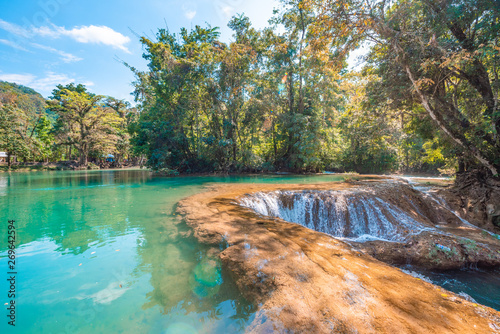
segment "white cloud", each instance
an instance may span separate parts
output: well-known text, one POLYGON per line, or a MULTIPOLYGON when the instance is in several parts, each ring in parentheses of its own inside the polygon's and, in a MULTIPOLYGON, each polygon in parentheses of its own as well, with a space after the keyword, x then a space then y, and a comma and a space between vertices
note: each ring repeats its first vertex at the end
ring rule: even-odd
MULTIPOLYGON (((32 88, 39 92, 45 96, 49 96, 53 89, 59 84, 65 85, 76 82, 75 78, 73 78, 65 74, 58 74, 53 72, 49 72, 43 77, 38 77, 34 75, 30 74, 4 74, 0 73, 0 80, 5 81, 12 82, 32 88)), ((93 86, 94 82, 89 81, 82 83, 86 86, 93 86)))
POLYGON ((0 28, 13 34, 27 38, 31 37, 30 31, 22 27, 5 21, 1 19, 0 20, 0 28))
POLYGON ((43 92, 49 92, 54 89, 56 85, 60 84, 65 85, 76 81, 75 79, 68 76, 64 74, 57 74, 52 72, 48 72, 45 78, 36 78, 33 82, 29 84, 30 87, 38 91, 43 92))
POLYGON ((215 5, 217 14, 221 19, 226 20, 232 16, 236 12, 236 8, 224 2, 217 2, 215 5))
POLYGON ((37 48, 51 52, 60 55, 62 59, 65 63, 77 62, 83 60, 83 59, 72 54, 47 46, 36 43, 31 43, 31 45, 37 48))
POLYGON ((26 51, 28 52, 28 50, 22 46, 14 42, 8 40, 2 39, 0 39, 0 43, 7 45, 19 50, 26 51))
POLYGON ((47 26, 38 27, 33 27, 32 30, 33 33, 42 37, 46 37, 57 38, 61 35, 60 34, 57 30, 57 26, 53 25, 53 27, 52 28, 47 26))
POLYGON ((0 80, 2 81, 13 82, 22 85, 27 85, 31 83, 35 80, 35 76, 31 74, 4 74, 0 73, 0 80))
MULTIPOLYGON (((0 39, 0 43, 4 44, 23 51, 30 52, 27 48, 17 42, 21 42, 25 44, 27 39, 31 39, 37 35, 44 37, 48 36, 53 37, 57 35, 50 27, 33 28, 29 30, 14 24, 4 21, 0 19, 0 29, 3 29, 15 35, 25 38, 23 39, 19 39, 15 42, 10 40, 0 39)), ((54 53, 59 54, 64 62, 68 63, 82 60, 83 59, 68 53, 55 49, 51 47, 42 45, 37 43, 30 43, 31 46, 48 51, 54 53)))
MULTIPOLYGON (((36 43, 30 43, 31 46, 40 49, 51 52, 52 53, 58 54, 65 63, 77 62, 82 60, 84 59, 74 55, 61 50, 58 50, 54 48, 36 43)), ((0 43, 3 44, 7 45, 13 48, 27 52, 32 52, 23 46, 12 41, 7 40, 3 39, 0 39, 0 43)))
POLYGON ((232 15, 235 9, 232 7, 228 5, 227 6, 223 6, 221 9, 222 12, 224 16, 229 17, 232 15))
POLYGON ((195 3, 191 1, 186 1, 182 6, 182 10, 184 14, 185 17, 189 20, 191 20, 196 16, 197 12, 197 7, 195 3))
MULTIPOLYGON (((130 53, 129 49, 124 45, 130 42, 130 38, 121 34, 106 26, 97 26, 91 25, 89 26, 85 26, 74 28, 70 30, 67 30, 63 27, 57 27, 57 32, 61 35, 67 36, 81 43, 87 43, 102 44, 114 47, 115 48, 120 49, 125 52, 130 53)), ((56 36, 54 33, 52 37, 56 36)))
POLYGON ((186 10, 188 11, 184 11, 184 15, 188 20, 192 20, 196 15, 198 13, 194 10, 186 10))
POLYGON ((87 87, 94 86, 94 83, 91 81, 84 81, 86 82, 82 82, 82 86, 83 85, 87 87))
POLYGON ((102 44, 116 48, 128 53, 131 53, 126 46, 130 41, 130 38, 106 26, 97 26, 93 25, 87 26, 75 27, 69 30, 64 27, 60 27, 55 25, 38 27, 31 27, 27 29, 18 25, 10 23, 0 19, 0 28, 15 35, 29 39, 37 36, 49 38, 59 38, 63 36, 66 36, 80 43, 85 43, 102 44))

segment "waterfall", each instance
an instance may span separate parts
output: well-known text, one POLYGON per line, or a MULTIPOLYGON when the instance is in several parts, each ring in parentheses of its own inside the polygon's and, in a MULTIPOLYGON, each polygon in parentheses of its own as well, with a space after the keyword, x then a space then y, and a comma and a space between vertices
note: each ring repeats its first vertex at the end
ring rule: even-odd
POLYGON ((243 196, 239 200, 240 205, 249 208, 262 215, 279 218, 291 222, 300 224, 308 228, 334 236, 360 242, 372 240, 382 240, 396 242, 404 242, 408 237, 425 231, 436 230, 426 217, 423 217, 418 208, 409 197, 402 194, 397 198, 408 208, 414 208, 412 213, 405 211, 399 206, 382 199, 371 190, 353 189, 355 190, 329 191, 286 191, 260 192, 243 196))

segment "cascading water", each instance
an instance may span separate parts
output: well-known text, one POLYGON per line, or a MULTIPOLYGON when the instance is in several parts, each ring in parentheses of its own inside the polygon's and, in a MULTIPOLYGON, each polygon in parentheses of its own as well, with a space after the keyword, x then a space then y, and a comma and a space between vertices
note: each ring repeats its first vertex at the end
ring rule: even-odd
MULTIPOLYGON (((279 218, 321 232, 350 241, 361 242, 355 246, 379 260, 405 268, 413 275, 425 280, 431 276, 434 283, 478 301, 498 310, 498 270, 491 272, 464 271, 459 268, 500 268, 500 247, 495 239, 500 239, 496 234, 480 229, 463 219, 449 207, 445 200, 436 195, 429 189, 396 180, 385 180, 385 182, 359 182, 347 190, 285 190, 262 192, 247 194, 237 199, 238 204, 264 216, 279 218), (452 273, 444 274, 442 270, 457 269, 452 273)), ((346 189, 344 184, 336 189, 346 189)))
MULTIPOLYGON (((308 228, 331 235, 335 237, 344 238, 359 242, 374 240, 382 240, 396 242, 402 242, 412 235, 418 234, 424 231, 435 230, 432 225, 418 213, 418 209, 412 214, 406 212, 399 207, 382 199, 369 190, 356 189, 345 191, 286 191, 262 192, 246 195, 239 199, 240 205, 249 208, 262 215, 280 218, 287 221, 300 224, 308 228)), ((415 207, 411 200, 404 195, 399 198, 415 207)))

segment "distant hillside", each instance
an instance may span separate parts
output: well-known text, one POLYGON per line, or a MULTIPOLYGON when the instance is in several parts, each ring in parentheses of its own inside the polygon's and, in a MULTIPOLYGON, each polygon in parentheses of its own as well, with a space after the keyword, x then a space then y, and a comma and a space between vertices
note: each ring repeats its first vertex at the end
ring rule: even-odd
POLYGON ((32 88, 21 85, 15 84, 17 83, 12 83, 4 81, 0 81, 0 93, 11 91, 18 92, 16 93, 23 94, 32 95, 36 95, 42 98, 41 94, 40 94, 33 89, 32 88))
POLYGON ((42 95, 31 88, 13 83, 2 81, 0 81, 0 104, 15 104, 19 108, 25 111, 29 115, 38 115, 41 113, 45 113, 46 106, 45 104, 45 100, 42 95))

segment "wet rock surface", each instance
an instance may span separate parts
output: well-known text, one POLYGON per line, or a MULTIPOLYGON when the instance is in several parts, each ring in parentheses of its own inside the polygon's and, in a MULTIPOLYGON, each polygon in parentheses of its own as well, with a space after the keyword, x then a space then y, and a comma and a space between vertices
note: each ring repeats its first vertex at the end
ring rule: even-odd
MULTIPOLYGON (((490 308, 476 304, 436 286, 406 274, 400 270, 378 260, 368 254, 395 259, 390 253, 400 252, 399 258, 407 259, 406 248, 417 250, 425 256, 411 258, 415 261, 428 255, 427 245, 439 245, 450 248, 465 237, 479 244, 477 237, 483 235, 469 226, 470 231, 465 231, 462 225, 453 220, 453 224, 442 224, 446 233, 439 233, 439 240, 424 233, 406 237, 406 243, 375 241, 360 243, 336 239, 326 234, 277 218, 262 216, 248 208, 243 207, 236 201, 247 194, 278 191, 351 191, 354 185, 333 183, 313 185, 269 185, 241 184, 213 186, 207 191, 181 201, 178 208, 194 231, 194 235, 202 242, 213 245, 224 265, 234 278, 241 292, 258 307, 258 311, 254 321, 247 331, 253 333, 283 332, 306 333, 500 333, 500 313, 490 308), (458 230, 462 235, 450 234, 453 229, 458 230)), ((445 222, 452 216, 429 217, 428 225, 437 229, 436 222, 445 222)), ((400 197, 392 188, 383 199, 389 202, 400 197)), ((486 236, 480 240, 490 247, 495 247, 495 240, 489 241, 486 236)), ((447 249, 438 247, 446 255, 447 249)))
POLYGON ((374 257, 390 264, 412 264, 426 269, 443 270, 477 267, 500 267, 500 242, 497 235, 479 229, 463 220, 449 209, 445 201, 429 193, 422 192, 401 181, 392 180, 381 183, 358 182, 357 186, 347 190, 330 191, 320 190, 259 192, 246 195, 238 199, 241 204, 264 216, 269 216, 300 224, 311 229, 344 239, 364 250, 374 257))

